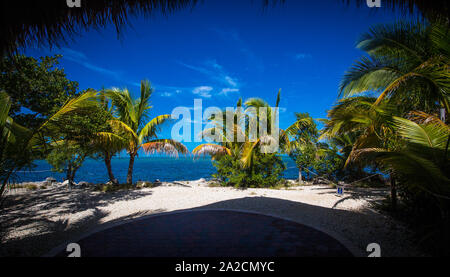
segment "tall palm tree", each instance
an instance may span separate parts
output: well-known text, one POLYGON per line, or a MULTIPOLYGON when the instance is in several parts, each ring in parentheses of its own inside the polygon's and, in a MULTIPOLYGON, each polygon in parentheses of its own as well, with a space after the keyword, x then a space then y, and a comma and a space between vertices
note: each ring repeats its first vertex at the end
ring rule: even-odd
POLYGON ((436 102, 449 113, 450 107, 450 76, 449 65, 450 43, 449 28, 444 25, 415 22, 411 23, 399 22, 394 24, 379 25, 372 28, 369 32, 362 35, 358 42, 358 48, 366 52, 368 56, 363 57, 353 65, 343 78, 340 90, 342 96, 349 97, 366 93, 375 92, 379 95, 375 103, 376 105, 387 99, 400 105, 404 113, 414 110, 418 110, 434 112, 438 109, 436 102))
MULTIPOLYGON (((214 138, 218 135, 221 137, 223 142, 216 144, 202 144, 193 150, 193 154, 198 155, 210 155, 217 158, 223 155, 228 155, 238 157, 241 161, 243 168, 252 172, 253 162, 274 143, 278 143, 280 152, 289 147, 289 141, 284 130, 280 129, 278 134, 272 134, 272 124, 275 122, 271 119, 274 114, 273 108, 264 100, 259 98, 250 98, 244 104, 241 98, 236 106, 241 109, 241 117, 236 112, 234 115, 234 120, 231 127, 226 119, 227 111, 223 111, 222 118, 212 118, 208 119, 218 128, 213 128, 221 134, 214 134, 214 138), (266 135, 260 132, 262 117, 260 108, 265 108, 266 130, 266 135), (227 134, 227 130, 233 130, 234 136, 231 140, 227 134), (250 129, 256 130, 256 134, 251 134, 250 129), (239 142, 238 137, 244 138, 239 142)), ((281 89, 278 93, 275 107, 278 108, 281 98, 281 89)), ((211 128, 203 131, 202 135, 205 137, 212 133, 211 128)))
POLYGON ((157 133, 162 124, 171 118, 171 115, 160 115, 148 121, 149 112, 151 109, 150 102, 150 98, 153 92, 149 81, 142 81, 141 84, 140 98, 134 99, 127 89, 122 90, 114 89, 105 91, 105 96, 111 100, 116 118, 109 122, 113 131, 98 133, 103 140, 111 145, 115 149, 123 147, 128 153, 130 158, 127 176, 127 184, 133 184, 132 178, 135 159, 140 149, 142 149, 148 153, 165 153, 175 155, 179 153, 186 154, 188 151, 184 145, 174 140, 168 139, 158 139, 157 133))

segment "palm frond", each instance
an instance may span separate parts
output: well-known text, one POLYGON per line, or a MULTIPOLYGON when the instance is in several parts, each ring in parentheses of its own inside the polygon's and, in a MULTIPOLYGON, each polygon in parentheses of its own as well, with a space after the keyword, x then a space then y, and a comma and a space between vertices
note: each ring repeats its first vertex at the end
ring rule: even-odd
POLYGON ((100 132, 96 134, 96 136, 95 143, 104 149, 111 153, 115 153, 120 151, 129 147, 129 140, 125 138, 114 133, 106 132, 100 132))
POLYGON ((159 127, 168 120, 172 119, 170 114, 165 114, 167 115, 161 115, 156 117, 146 124, 142 129, 139 134, 139 140, 140 142, 144 141, 145 138, 154 137, 155 137, 159 127))
POLYGON ((2 55, 14 53, 18 47, 49 45, 48 46, 58 46, 70 40, 82 30, 105 28, 108 24, 114 24, 117 32, 120 36, 123 27, 129 21, 129 17, 142 14, 147 15, 153 15, 158 12, 162 14, 167 14, 182 9, 195 6, 197 0, 99 0, 93 1, 81 0, 82 8, 68 8, 66 1, 56 0, 48 0, 44 1, 26 1, 0 2, 0 9, 2 12, 0 32, 2 35, 2 40, 0 44, 0 52, 2 55))
POLYGON ((225 155, 230 155, 232 154, 231 150, 226 147, 220 145, 214 144, 202 144, 194 149, 192 152, 195 155, 199 155, 197 156, 204 155, 208 155, 214 157, 225 155))
POLYGON ((132 128, 125 123, 119 120, 110 120, 109 123, 112 128, 118 133, 123 133, 126 137, 130 138, 136 142, 134 143, 137 143, 139 138, 138 137, 138 136, 132 128))
POLYGON ((437 125, 433 124, 418 124, 412 121, 402 118, 394 117, 394 123, 400 135, 405 138, 408 142, 421 145, 432 148, 444 149, 446 145, 448 138, 450 134, 448 130, 448 126, 437 125))
POLYGON ((75 98, 70 100, 59 110, 42 124, 39 129, 40 130, 44 129, 46 126, 52 122, 57 120, 62 116, 77 109, 88 108, 97 106, 97 97, 98 93, 95 91, 87 91, 87 92, 75 98))
POLYGON ((178 157, 179 153, 184 154, 190 153, 189 152, 185 145, 177 141, 169 139, 159 139, 161 140, 156 140, 148 142, 149 143, 142 144, 142 147, 146 153, 152 154, 156 153, 160 154, 162 153, 171 155, 176 156, 178 157))

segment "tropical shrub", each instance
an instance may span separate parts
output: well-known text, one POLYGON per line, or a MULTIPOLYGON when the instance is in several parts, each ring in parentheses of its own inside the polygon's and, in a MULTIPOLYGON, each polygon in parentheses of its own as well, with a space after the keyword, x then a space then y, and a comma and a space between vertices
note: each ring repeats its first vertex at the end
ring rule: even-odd
MULTIPOLYGON (((216 128, 211 128, 203 131, 202 136, 206 138, 214 139, 218 137, 222 138, 222 142, 215 144, 202 144, 192 151, 194 155, 211 155, 216 162, 214 164, 218 170, 216 177, 222 180, 225 185, 240 187, 268 187, 276 185, 280 180, 285 167, 280 157, 278 156, 287 145, 288 141, 283 130, 279 130, 279 133, 272 133, 271 125, 275 122, 271 119, 274 113, 272 108, 265 100, 258 98, 250 98, 244 104, 241 98, 237 103, 237 108, 243 110, 244 117, 240 118, 237 112, 233 113, 234 120, 231 123, 226 120, 226 115, 230 113, 223 110, 222 117, 212 116, 209 120, 216 128), (262 119, 259 108, 264 108, 267 112, 266 122, 267 126, 267 133, 264 135, 258 132, 255 138, 250 139, 250 121, 256 122, 257 128, 261 128, 262 119), (279 141, 279 148, 277 152, 269 154, 262 150, 275 140, 279 141), (230 138, 226 133, 230 130, 234 130, 234 137, 230 138), (244 138, 243 141, 237 139, 239 136, 244 138), (214 134, 212 138, 210 134, 214 134)), ((279 106, 281 91, 278 92, 275 108, 279 106)))
POLYGON ((225 186, 232 186, 242 188, 267 188, 276 186, 281 180, 283 171, 287 168, 279 156, 274 154, 266 154, 259 157, 253 163, 252 169, 244 169, 242 166, 241 160, 233 156, 226 155, 219 158, 213 164, 217 170, 217 174, 213 175, 214 177, 219 179, 225 186))

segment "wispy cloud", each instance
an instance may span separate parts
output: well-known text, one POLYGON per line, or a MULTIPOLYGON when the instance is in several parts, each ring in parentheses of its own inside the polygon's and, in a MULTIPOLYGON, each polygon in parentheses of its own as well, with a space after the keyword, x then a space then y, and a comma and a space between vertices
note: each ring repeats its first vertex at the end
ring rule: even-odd
POLYGON ((294 59, 297 60, 301 60, 305 59, 312 58, 312 55, 307 53, 297 53, 295 54, 294 55, 294 59))
POLYGON ((90 62, 88 58, 84 53, 68 48, 61 48, 63 57, 65 59, 73 62, 83 66, 86 68, 99 73, 106 75, 108 75, 120 80, 121 78, 121 73, 116 71, 110 70, 100 66, 94 64, 90 62))
POLYGON ((182 93, 183 92, 192 90, 192 88, 181 87, 173 86, 169 86, 158 84, 152 84, 152 86, 160 96, 165 97, 172 97, 182 93))
POLYGON ((234 77, 230 73, 226 71, 224 67, 215 60, 208 60, 199 65, 193 65, 182 62, 177 62, 182 66, 202 74, 206 76, 213 81, 213 85, 195 87, 192 91, 194 94, 199 95, 203 97, 208 98, 212 97, 212 93, 214 90, 213 86, 221 88, 223 89, 217 89, 219 95, 226 95, 231 92, 240 92, 240 83, 238 79, 234 77))
POLYGON ((195 94, 201 96, 199 97, 210 98, 212 97, 211 92, 213 91, 213 87, 207 86, 202 86, 194 88, 192 92, 195 94))
POLYGON ((226 95, 228 95, 230 93, 237 92, 241 91, 239 89, 235 88, 225 88, 221 90, 219 94, 226 95))
POLYGON ((263 61, 255 54, 244 40, 243 40, 238 32, 234 30, 225 30, 213 28, 211 30, 220 36, 221 39, 227 42, 232 42, 233 47, 245 56, 248 62, 251 66, 251 68, 255 69, 261 72, 264 71, 265 67, 263 61))
POLYGON ((182 62, 177 62, 181 65, 187 68, 195 71, 202 74, 224 86, 236 88, 239 87, 239 83, 237 79, 232 77, 227 71, 225 71, 223 67, 214 60, 209 60, 204 62, 204 66, 200 66, 192 65, 182 62))

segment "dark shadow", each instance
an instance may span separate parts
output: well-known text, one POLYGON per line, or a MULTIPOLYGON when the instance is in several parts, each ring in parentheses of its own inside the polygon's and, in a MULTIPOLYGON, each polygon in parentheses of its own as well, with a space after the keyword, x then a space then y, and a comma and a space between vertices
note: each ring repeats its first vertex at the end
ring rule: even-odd
MULTIPOLYGON (((36 191, 23 195, 8 195, 5 200, 5 203, 0 215, 0 239, 1 243, 0 252, 0 256, 39 256, 44 254, 58 243, 62 243, 68 236, 79 235, 93 227, 101 224, 101 220, 110 214, 99 209, 120 201, 127 201, 141 198, 152 194, 152 191, 121 191, 109 193, 99 193, 92 194, 92 191, 76 189, 69 191, 63 188, 57 188, 49 190, 41 191, 36 191), (74 224, 70 224, 66 219, 61 219, 66 215, 72 213, 80 213, 87 212, 87 215, 74 224), (40 235, 26 235, 21 238, 16 239, 12 238, 5 239, 6 236, 13 235, 21 236, 20 233, 26 234, 29 229, 36 229, 38 228, 40 235), (51 210, 50 220, 48 214, 51 210)), ((120 221, 131 218, 140 217, 153 212, 149 212, 132 214, 116 220, 120 221)), ((163 212, 159 209, 156 213, 163 212)))
MULTIPOLYGON (((98 229, 107 227, 111 224, 125 222, 121 234, 108 235, 112 242, 98 240, 97 246, 105 247, 100 243, 111 245, 110 249, 114 249, 114 241, 131 239, 130 245, 140 245, 132 238, 142 238, 146 236, 155 243, 155 238, 173 240, 167 244, 174 246, 163 253, 169 255, 175 253, 180 256, 196 256, 192 249, 196 247, 194 242, 189 246, 183 245, 183 252, 176 252, 177 240, 194 236, 193 240, 203 245, 199 238, 206 237, 211 243, 216 239, 227 247, 226 241, 219 238, 234 238, 245 243, 250 239, 250 245, 254 245, 262 237, 257 237, 266 224, 260 224, 257 219, 253 227, 245 217, 233 217, 236 219, 220 224, 222 216, 195 217, 195 221, 184 213, 179 214, 177 220, 162 221, 158 225, 145 215, 165 212, 160 210, 134 214, 103 223, 102 219, 108 216, 101 208, 117 201, 132 200, 151 194, 151 191, 127 191, 97 195, 83 198, 83 191, 79 191, 80 201, 74 201, 66 191, 56 192, 44 192, 44 197, 24 197, 18 196, 13 200, 19 201, 16 206, 7 207, 8 214, 0 216, 2 225, 14 232, 21 232, 21 226, 34 223, 40 226, 42 231, 37 235, 25 236, 16 240, 9 240, 1 246, 0 256, 42 256, 55 247, 68 241, 78 239, 82 234, 86 234, 98 229), (59 221, 58 216, 66 213, 90 210, 95 209, 92 214, 73 226, 64 221, 59 221), (149 220, 145 228, 133 230, 125 227, 135 223, 125 221, 139 217, 144 221, 149 220), (55 214, 55 221, 46 221, 39 215, 46 212, 48 208, 57 206, 61 209, 55 214), (34 210, 35 214, 28 214, 21 218, 21 208, 34 210), (199 234, 196 230, 209 230, 210 232, 199 234), (213 230, 216 222, 220 228, 213 230), (243 236, 241 230, 246 230, 243 236), (184 225, 190 228, 183 229, 184 225)), ((269 242, 281 244, 284 250, 271 250, 265 253, 287 256, 321 255, 327 252, 327 244, 333 240, 328 241, 321 236, 322 232, 314 234, 310 227, 322 231, 346 245, 352 245, 364 254, 368 244, 376 242, 382 246, 384 256, 416 255, 414 248, 404 241, 409 235, 389 218, 382 216, 373 210, 364 208, 357 211, 345 210, 312 205, 300 202, 268 197, 243 197, 214 203, 182 211, 184 212, 208 210, 233 210, 253 212, 290 220, 271 224, 272 229, 266 237, 269 242), (301 239, 301 232, 294 235, 284 231, 283 226, 294 231, 289 221, 295 221, 304 227, 305 238, 312 236, 312 240, 319 248, 320 252, 309 252, 303 248, 302 252, 293 252, 292 248, 287 247, 288 242, 296 246, 295 241, 308 243, 301 239), (281 243, 277 237, 284 238, 281 243)), ((363 197, 361 192, 353 191, 349 197, 363 197)), ((248 254, 247 249, 237 247, 238 251, 242 251, 248 254)), ((240 256, 229 252, 224 252, 230 256, 240 256)), ((135 256, 143 252, 136 252, 129 255, 135 256)), ((220 244, 213 254, 220 250, 220 244)), ((211 251, 204 246, 203 251, 211 251)), ((163 218, 170 215, 156 216, 163 218)), ((165 249, 159 244, 158 249, 165 249)), ((319 193, 333 193, 324 191, 319 193)), ((329 249, 338 249, 333 246, 329 249)))
MULTIPOLYGON (((259 214, 244 212, 224 210, 193 210, 182 213, 171 213, 132 221, 127 223, 94 233, 78 241, 84 257, 351 257, 352 253, 341 243, 329 235, 310 227, 291 221, 259 214)), ((67 252, 63 249, 57 256, 66 258, 67 252)))

